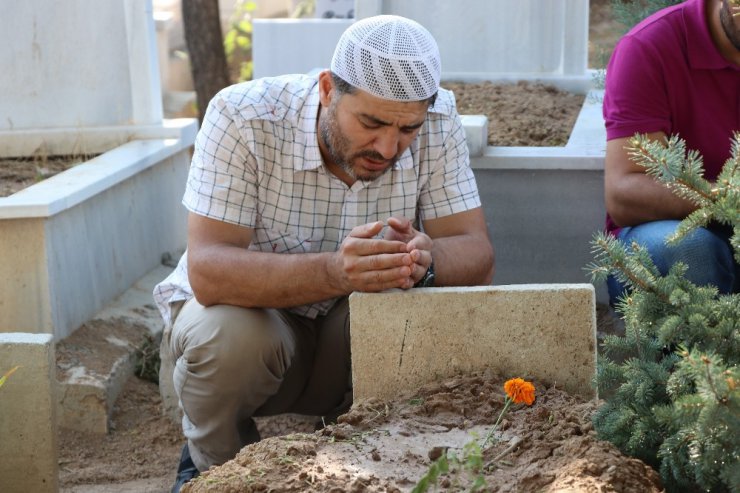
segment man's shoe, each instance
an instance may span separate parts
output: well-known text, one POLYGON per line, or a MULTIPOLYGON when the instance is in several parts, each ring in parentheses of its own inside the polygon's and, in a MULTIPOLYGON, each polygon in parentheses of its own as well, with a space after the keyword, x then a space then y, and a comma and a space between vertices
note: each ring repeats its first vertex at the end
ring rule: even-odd
POLYGON ((326 426, 336 424, 339 416, 348 412, 352 406, 353 400, 353 393, 350 388, 345 394, 341 403, 332 410, 322 416, 315 424, 315 431, 323 430, 326 426))
POLYGON ((201 474, 195 466, 190 456, 188 444, 186 443, 183 447, 180 460, 177 471, 176 481, 170 492, 173 493, 179 493, 183 485, 201 474))

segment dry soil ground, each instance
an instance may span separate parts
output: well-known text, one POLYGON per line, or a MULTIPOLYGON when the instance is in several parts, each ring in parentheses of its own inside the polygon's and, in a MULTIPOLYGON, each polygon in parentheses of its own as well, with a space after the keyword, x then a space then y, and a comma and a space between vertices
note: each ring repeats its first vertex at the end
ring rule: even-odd
POLYGON ((45 179, 68 169, 76 164, 83 162, 88 157, 74 156, 50 156, 39 155, 34 157, 13 159, 5 158, 0 158, 0 197, 5 197, 45 179))

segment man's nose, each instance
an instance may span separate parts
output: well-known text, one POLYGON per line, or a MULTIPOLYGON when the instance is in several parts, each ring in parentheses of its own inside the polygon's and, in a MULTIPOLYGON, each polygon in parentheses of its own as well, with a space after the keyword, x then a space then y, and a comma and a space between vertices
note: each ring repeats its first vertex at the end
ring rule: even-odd
POLYGON ((381 154, 385 160, 392 160, 398 153, 399 139, 397 131, 391 128, 387 128, 378 135, 374 143, 375 150, 381 154))

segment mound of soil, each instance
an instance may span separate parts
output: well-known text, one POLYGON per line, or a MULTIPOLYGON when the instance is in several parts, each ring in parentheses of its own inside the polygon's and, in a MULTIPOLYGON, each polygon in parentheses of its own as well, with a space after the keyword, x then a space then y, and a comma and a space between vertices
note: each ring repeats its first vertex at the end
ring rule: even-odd
POLYGON ((448 491, 469 491, 475 480, 485 480, 484 491, 510 492, 569 491, 631 492, 659 492, 661 488, 658 474, 640 461, 625 456, 610 444, 596 439, 590 418, 599 403, 576 398, 556 388, 542 388, 535 382, 537 397, 533 406, 512 406, 482 454, 482 466, 478 468, 465 467, 466 444, 483 442, 504 405, 503 378, 488 372, 480 372, 427 385, 417 392, 389 402, 372 399, 356 403, 348 413, 339 417, 338 423, 311 434, 295 434, 270 438, 246 447, 232 461, 208 471, 184 488, 182 492, 235 492, 268 491, 292 492, 307 491, 332 493, 374 491, 393 492, 410 491, 427 472, 434 459, 445 453, 457 456, 458 462, 452 461, 450 471, 439 476, 436 484, 448 491))
POLYGON ((446 82, 441 85, 454 92, 459 113, 465 115, 485 115, 488 119, 488 145, 497 146, 565 146, 584 101, 584 95, 570 93, 549 85, 520 81, 510 84, 446 82))

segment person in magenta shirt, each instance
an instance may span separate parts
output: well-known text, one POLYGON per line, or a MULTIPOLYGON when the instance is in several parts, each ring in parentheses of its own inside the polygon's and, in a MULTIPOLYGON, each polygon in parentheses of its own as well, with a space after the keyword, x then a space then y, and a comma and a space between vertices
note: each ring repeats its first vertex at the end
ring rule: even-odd
MULTIPOLYGON (((687 148, 698 151, 703 157, 705 179, 714 180, 730 155, 732 134, 740 131, 740 8, 730 0, 689 0, 680 4, 660 10, 635 26, 618 43, 607 67, 603 110, 607 137, 605 176, 606 229, 626 243, 636 241, 647 247, 655 264, 664 275, 675 262, 681 261, 688 265, 687 278, 698 285, 713 284, 722 293, 738 292, 740 287, 740 271, 729 242, 731 229, 718 224, 698 229, 675 246, 666 246, 665 241, 683 218, 697 208, 694 204, 678 197, 630 159, 624 146, 635 133, 647 134, 649 138, 662 140, 676 134, 686 141, 687 148)), ((625 289, 611 277, 608 284, 612 304, 625 289)))

